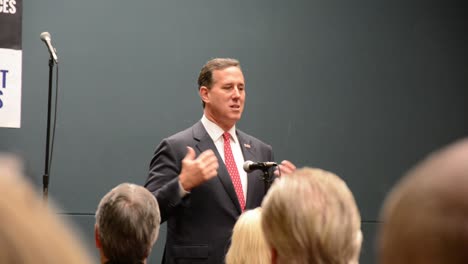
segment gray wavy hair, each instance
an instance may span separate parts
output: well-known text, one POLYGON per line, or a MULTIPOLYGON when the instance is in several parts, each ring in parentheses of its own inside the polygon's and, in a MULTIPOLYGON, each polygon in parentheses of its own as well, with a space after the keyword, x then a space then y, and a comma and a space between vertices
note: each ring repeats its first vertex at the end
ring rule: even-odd
POLYGON ((96 225, 103 252, 110 262, 123 263, 139 263, 148 257, 155 242, 158 236, 160 224, 160 215, 158 203, 153 195, 145 188, 134 184, 122 183, 113 189, 102 198, 96 212, 96 225))

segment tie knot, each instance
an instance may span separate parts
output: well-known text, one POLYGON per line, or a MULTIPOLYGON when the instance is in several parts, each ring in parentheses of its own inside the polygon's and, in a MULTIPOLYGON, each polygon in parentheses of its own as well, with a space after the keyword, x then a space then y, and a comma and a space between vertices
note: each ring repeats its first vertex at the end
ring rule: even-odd
POLYGON ((226 141, 230 140, 230 136, 229 132, 225 132, 224 131, 223 136, 224 141, 226 141))

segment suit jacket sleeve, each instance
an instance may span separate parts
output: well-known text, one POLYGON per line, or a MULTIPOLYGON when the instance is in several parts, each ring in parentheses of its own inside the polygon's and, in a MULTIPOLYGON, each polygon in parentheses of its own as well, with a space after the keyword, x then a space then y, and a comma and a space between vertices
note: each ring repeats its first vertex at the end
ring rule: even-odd
POLYGON ((179 176, 181 169, 181 162, 185 155, 185 153, 182 149, 186 151, 185 147, 178 147, 167 139, 164 139, 157 148, 151 161, 149 174, 145 186, 156 198, 160 208, 161 218, 161 222, 165 221, 173 214, 175 210, 183 201, 188 199, 189 194, 182 198, 180 194, 179 180, 179 176))

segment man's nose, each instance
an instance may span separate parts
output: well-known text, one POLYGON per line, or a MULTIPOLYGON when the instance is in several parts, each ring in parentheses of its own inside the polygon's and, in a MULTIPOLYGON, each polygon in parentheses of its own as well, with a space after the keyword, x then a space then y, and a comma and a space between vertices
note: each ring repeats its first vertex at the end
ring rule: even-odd
POLYGON ((234 88, 233 97, 237 98, 240 97, 240 91, 238 87, 236 87, 234 88))

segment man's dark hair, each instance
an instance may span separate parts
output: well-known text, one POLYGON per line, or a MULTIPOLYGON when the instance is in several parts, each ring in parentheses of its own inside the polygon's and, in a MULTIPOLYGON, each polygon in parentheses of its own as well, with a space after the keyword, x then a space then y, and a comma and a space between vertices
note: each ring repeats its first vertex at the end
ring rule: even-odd
MULTIPOLYGON (((216 58, 208 61, 202 68, 199 75, 198 80, 199 91, 201 87, 204 86, 210 89, 213 83, 213 71, 217 70, 221 70, 225 69, 229 67, 236 67, 240 68, 240 63, 238 60, 230 58, 216 58)), ((205 107, 205 103, 203 102, 202 101, 203 107, 205 107)))

